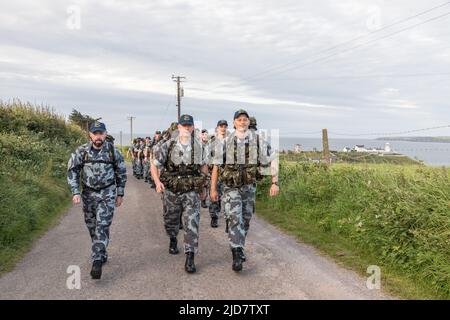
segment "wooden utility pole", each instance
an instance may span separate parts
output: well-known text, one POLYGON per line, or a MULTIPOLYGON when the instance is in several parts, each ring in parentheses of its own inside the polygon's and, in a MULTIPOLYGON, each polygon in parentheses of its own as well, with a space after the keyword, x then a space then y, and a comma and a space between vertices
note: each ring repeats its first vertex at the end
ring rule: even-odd
POLYGON ((323 154, 324 160, 327 164, 331 164, 331 160, 329 146, 328 136, 327 129, 323 129, 322 132, 323 151, 323 154))
POLYGON ((130 122, 130 130, 131 142, 131 146, 133 143, 133 119, 134 121, 135 117, 130 116, 132 117, 128 117, 128 119, 130 122))
POLYGON ((182 91, 180 84, 183 81, 180 79, 186 79, 186 77, 182 76, 176 76, 172 75, 172 77, 173 81, 177 83, 177 120, 179 120, 181 113, 181 97, 183 96, 182 91))

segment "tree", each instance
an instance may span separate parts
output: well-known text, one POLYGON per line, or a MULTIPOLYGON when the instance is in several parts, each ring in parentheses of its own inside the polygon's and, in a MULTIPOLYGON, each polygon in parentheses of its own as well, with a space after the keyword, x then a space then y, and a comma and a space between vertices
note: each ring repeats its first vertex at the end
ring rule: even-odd
POLYGON ((89 126, 95 121, 93 118, 88 115, 84 115, 80 112, 75 109, 73 109, 71 114, 69 116, 69 121, 74 124, 78 125, 81 128, 86 131, 88 131, 89 126))

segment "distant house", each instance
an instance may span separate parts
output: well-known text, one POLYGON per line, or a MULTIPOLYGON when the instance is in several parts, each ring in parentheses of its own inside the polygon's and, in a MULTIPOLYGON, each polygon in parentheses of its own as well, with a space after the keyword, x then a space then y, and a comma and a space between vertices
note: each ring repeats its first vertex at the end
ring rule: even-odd
POLYGON ((382 155, 387 154, 391 154, 393 153, 390 143, 386 143, 384 148, 366 148, 365 145, 355 145, 352 149, 348 147, 346 147, 341 151, 346 152, 362 152, 373 153, 382 155))

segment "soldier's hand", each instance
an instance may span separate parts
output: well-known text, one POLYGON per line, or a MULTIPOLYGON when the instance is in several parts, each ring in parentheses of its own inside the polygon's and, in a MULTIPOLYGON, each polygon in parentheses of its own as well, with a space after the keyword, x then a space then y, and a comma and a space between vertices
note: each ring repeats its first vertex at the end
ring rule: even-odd
POLYGON ((74 205, 75 204, 76 206, 76 204, 80 204, 81 202, 81 197, 78 193, 77 195, 73 195, 72 201, 74 205))
POLYGON ((276 196, 279 194, 279 186, 278 186, 274 184, 273 183, 270 189, 270 195, 271 197, 276 196))
POLYGON ((218 194, 217 190, 211 190, 210 193, 210 197, 211 201, 216 202, 218 201, 218 194))
POLYGON ((156 190, 159 194, 160 193, 164 192, 165 188, 162 182, 160 181, 156 182, 155 181, 156 186, 156 190))
POLYGON ((123 202, 123 197, 121 196, 117 196, 116 199, 115 205, 116 207, 120 207, 123 202))

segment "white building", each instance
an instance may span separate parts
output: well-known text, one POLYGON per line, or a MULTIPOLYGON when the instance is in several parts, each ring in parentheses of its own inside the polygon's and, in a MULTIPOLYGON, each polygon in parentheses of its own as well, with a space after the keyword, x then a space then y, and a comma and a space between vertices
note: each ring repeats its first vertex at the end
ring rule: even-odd
POLYGON ((385 154, 393 153, 390 143, 385 143, 384 149, 380 148, 367 148, 363 145, 356 145, 352 148, 348 147, 346 147, 341 151, 346 152, 364 152, 368 153, 385 154))

